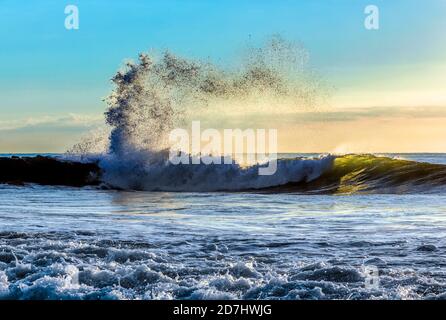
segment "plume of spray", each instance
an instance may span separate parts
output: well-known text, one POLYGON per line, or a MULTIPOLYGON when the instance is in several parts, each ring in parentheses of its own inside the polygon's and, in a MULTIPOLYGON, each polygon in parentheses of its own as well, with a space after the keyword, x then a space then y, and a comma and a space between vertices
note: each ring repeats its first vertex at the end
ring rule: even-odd
MULTIPOLYGON (((234 70, 223 69, 211 63, 197 61, 181 58, 167 51, 160 56, 142 53, 136 62, 127 62, 112 79, 115 88, 106 100, 108 107, 105 113, 106 124, 111 127, 108 149, 100 164, 105 172, 104 176, 108 183, 124 188, 139 189, 175 189, 177 175, 187 171, 191 181, 197 184, 198 169, 173 168, 168 162, 168 136, 172 129, 182 126, 191 115, 210 113, 215 117, 225 112, 260 112, 266 106, 273 110, 280 110, 284 106, 289 110, 297 110, 315 106, 321 91, 322 84, 306 67, 308 55, 304 47, 285 41, 279 36, 273 36, 261 48, 251 47, 240 67, 234 70), (154 183, 155 179, 162 179, 161 185, 154 183)), ((207 177, 217 181, 225 169, 236 173, 232 180, 242 179, 243 171, 236 163, 234 166, 220 166, 225 168, 211 169, 215 174, 207 177)), ((256 181, 255 186, 277 183, 277 181, 262 182, 256 181)))
POLYGON ((74 145, 65 152, 64 158, 70 160, 84 162, 90 162, 95 161, 101 158, 108 151, 109 145, 110 128, 106 126, 101 126, 97 128, 88 132, 81 137, 79 142, 74 145))
POLYGON ((112 78, 115 88, 106 101, 109 107, 105 114, 107 123, 112 129, 110 137, 110 153, 125 156, 130 152, 141 151, 159 151, 168 147, 166 137, 173 128, 182 124, 189 114, 199 112, 205 107, 210 108, 222 102, 228 102, 235 106, 254 104, 258 100, 274 101, 278 105, 285 100, 295 108, 309 107, 318 95, 319 83, 304 73, 308 55, 304 49, 275 36, 270 39, 265 46, 258 48, 250 48, 244 63, 239 70, 231 71, 223 70, 210 63, 206 63, 180 58, 168 52, 164 53, 161 58, 151 57, 147 54, 140 54, 137 62, 129 62, 112 78))

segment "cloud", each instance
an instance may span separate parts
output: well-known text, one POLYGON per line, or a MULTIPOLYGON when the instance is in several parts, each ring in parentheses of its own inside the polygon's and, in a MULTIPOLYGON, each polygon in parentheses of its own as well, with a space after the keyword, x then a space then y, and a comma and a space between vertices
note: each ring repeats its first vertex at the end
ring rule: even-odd
POLYGON ((281 113, 267 112, 252 113, 243 115, 226 115, 222 118, 215 115, 204 116, 200 119, 191 119, 194 120, 201 120, 205 122, 207 126, 219 128, 229 128, 238 127, 242 128, 269 127, 283 126, 299 124, 324 123, 339 123, 340 127, 343 123, 363 120, 386 119, 384 120, 405 119, 421 119, 446 118, 446 106, 444 107, 378 107, 352 108, 337 108, 329 109, 281 113))
POLYGON ((53 129, 57 128, 76 129, 87 129, 100 126, 104 124, 104 119, 102 114, 79 114, 71 113, 66 115, 50 116, 46 116, 30 117, 22 119, 6 120, 0 120, 0 131, 11 131, 31 129, 53 129))
MULTIPOLYGON (((282 125, 304 123, 314 123, 321 122, 325 123, 334 122, 345 122, 369 119, 375 119, 379 118, 386 119, 409 119, 416 118, 420 119, 437 118, 446 118, 446 106, 444 107, 378 107, 354 108, 338 108, 319 110, 279 113, 262 112, 245 114, 226 114, 221 117, 214 113, 208 115, 204 114, 198 119, 188 119, 191 120, 203 120, 208 126, 219 128, 245 127, 274 126, 278 124, 282 125)), ((6 120, 0 120, 0 131, 24 131, 28 130, 65 129, 71 129, 86 130, 104 126, 104 119, 102 114, 82 114, 70 113, 65 115, 49 116, 30 117, 22 119, 6 120)))

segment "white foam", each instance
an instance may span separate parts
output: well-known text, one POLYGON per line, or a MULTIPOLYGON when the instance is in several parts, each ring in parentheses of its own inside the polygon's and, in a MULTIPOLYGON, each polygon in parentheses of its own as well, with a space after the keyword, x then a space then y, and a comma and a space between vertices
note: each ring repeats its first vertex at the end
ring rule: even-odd
POLYGON ((100 165, 103 170, 103 181, 112 187, 123 189, 154 191, 182 191, 186 192, 203 191, 235 191, 251 189, 259 189, 284 185, 289 183, 306 182, 314 180, 327 170, 331 168, 334 158, 329 156, 307 159, 303 158, 278 160, 276 173, 272 175, 258 175, 259 164, 244 168, 237 164, 212 164, 208 165, 202 164, 174 165, 166 160, 160 159, 153 161, 153 158, 142 156, 128 156, 125 161, 118 157, 111 156, 105 157, 100 161, 100 165))

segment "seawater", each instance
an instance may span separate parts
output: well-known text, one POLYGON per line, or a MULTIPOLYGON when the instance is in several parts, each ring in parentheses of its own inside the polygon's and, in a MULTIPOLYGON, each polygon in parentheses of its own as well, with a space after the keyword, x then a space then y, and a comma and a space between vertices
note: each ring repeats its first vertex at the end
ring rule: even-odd
MULTIPOLYGON (((214 192, 160 192, 101 190, 97 188, 76 188, 30 185, 23 187, 0 185, 0 298, 5 299, 437 299, 446 298, 446 193, 318 195, 298 194, 269 194, 214 192), (368 285, 370 275, 365 271, 371 266, 379 272, 374 286, 368 285)), ((446 154, 405 154, 391 157, 445 164, 446 154)))

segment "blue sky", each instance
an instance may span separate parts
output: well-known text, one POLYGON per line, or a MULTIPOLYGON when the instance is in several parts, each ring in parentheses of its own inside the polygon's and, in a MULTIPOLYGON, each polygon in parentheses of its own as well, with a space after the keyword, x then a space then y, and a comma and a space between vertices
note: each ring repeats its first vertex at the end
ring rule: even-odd
POLYGON ((169 50, 185 56, 212 60, 222 64, 231 64, 245 44, 260 42, 270 35, 278 33, 291 41, 302 41, 310 53, 312 66, 337 89, 333 102, 335 106, 366 107, 392 105, 403 106, 408 103, 404 92, 410 92, 413 104, 438 105, 444 102, 440 82, 446 62, 446 43, 444 39, 446 28, 446 0, 367 0, 319 0, 269 1, 265 0, 185 1, 137 1, 93 0, 73 1, 49 0, 29 1, 0 0, 0 124, 18 122, 34 117, 57 119, 72 114, 100 115, 106 107, 101 100, 111 90, 109 80, 125 58, 135 58, 138 53, 152 48, 169 50), (370 3, 380 8, 380 30, 370 31, 364 28, 364 7, 370 3), (78 5, 80 14, 80 29, 68 31, 64 27, 64 7, 69 4, 78 5), (380 99, 373 94, 381 91, 397 93, 392 98, 380 99))

